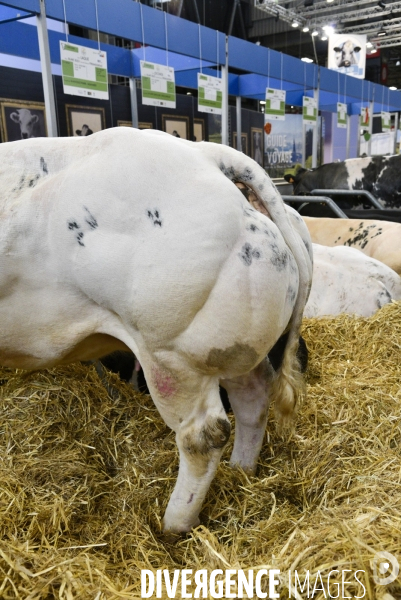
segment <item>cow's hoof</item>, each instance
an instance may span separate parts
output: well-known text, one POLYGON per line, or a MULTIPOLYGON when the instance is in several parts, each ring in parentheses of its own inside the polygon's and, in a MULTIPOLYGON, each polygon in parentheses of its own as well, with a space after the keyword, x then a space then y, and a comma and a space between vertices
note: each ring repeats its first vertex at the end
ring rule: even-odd
POLYGON ((199 518, 196 518, 193 523, 189 524, 184 522, 177 523, 172 521, 165 516, 162 523, 163 533, 165 536, 170 534, 174 536, 184 536, 194 528, 198 526, 200 522, 199 518))
POLYGON ((231 460, 229 464, 231 468, 236 469, 242 469, 248 476, 252 476, 256 474, 257 466, 257 464, 251 464, 253 465, 239 462, 241 461, 231 460))

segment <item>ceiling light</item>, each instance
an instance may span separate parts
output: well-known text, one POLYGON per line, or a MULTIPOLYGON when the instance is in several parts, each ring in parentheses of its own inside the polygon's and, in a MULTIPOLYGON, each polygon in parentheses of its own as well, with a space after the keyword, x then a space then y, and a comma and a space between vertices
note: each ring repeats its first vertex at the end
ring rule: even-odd
POLYGON ((378 2, 378 6, 383 9, 386 8, 386 4, 385 1, 381 0, 378 2))
POLYGON ((394 86, 390 86, 389 89, 393 91, 397 90, 397 87, 394 86))
POLYGON ((313 59, 307 57, 303 57, 302 59, 301 57, 301 61, 303 61, 307 63, 312 63, 314 62, 313 59))
POLYGON ((318 31, 317 30, 313 30, 315 31, 312 31, 311 36, 317 36, 318 35, 318 31))
POLYGON ((396 66, 400 66, 401 63, 400 60, 397 60, 396 62, 396 66))
POLYGON ((377 34, 378 37, 381 37, 386 35, 388 33, 382 28, 377 34))
POLYGON ((330 25, 327 25, 323 27, 323 31, 325 31, 326 35, 329 36, 333 34, 334 34, 334 27, 330 25))
POLYGON ((297 21, 293 21, 292 23, 292 27, 293 27, 295 28, 299 26, 299 23, 297 21))
POLYGON ((266 103, 266 101, 264 100, 260 100, 260 104, 263 105, 267 104, 266 103))
POLYGON ((321 37, 322 42, 323 41, 326 41, 328 39, 326 35, 324 33, 321 37))
POLYGON ((334 1, 335 0, 327 0, 327 3, 330 3, 334 1))
POLYGON ((370 54, 376 53, 376 49, 373 45, 370 51, 370 54))
POLYGON ((304 26, 302 31, 304 32, 308 32, 309 31, 309 27, 308 26, 304 26))
POLYGON ((373 46, 372 42, 368 41, 366 44, 367 49, 368 48, 372 48, 373 46))

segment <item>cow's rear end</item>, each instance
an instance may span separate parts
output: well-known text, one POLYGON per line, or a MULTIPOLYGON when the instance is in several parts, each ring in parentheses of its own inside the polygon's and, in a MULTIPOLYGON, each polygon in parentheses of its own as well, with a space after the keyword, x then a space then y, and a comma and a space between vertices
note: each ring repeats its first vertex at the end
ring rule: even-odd
MULTIPOLYGON (((158 132, 142 132, 121 128, 78 139, 36 140, 3 145, 2 152, 11 169, 1 176, 9 192, 2 207, 1 242, 3 251, 0 275, 1 360, 9 367, 36 368, 96 357, 117 349, 130 349, 139 359, 155 404, 168 425, 175 430, 181 459, 178 480, 166 511, 164 526, 167 530, 186 531, 198 522, 199 511, 231 430, 221 404, 218 389, 219 379, 243 377, 258 368, 283 331, 289 329, 289 339, 281 369, 271 386, 282 420, 290 420, 296 404, 298 381, 294 376, 299 327, 310 284, 311 263, 304 241, 291 225, 278 192, 258 164, 237 152, 214 144, 186 142, 158 132), (269 217, 251 208, 234 184, 237 180, 251 187, 269 217)), ((250 437, 247 432, 243 441, 237 442, 237 465, 248 466, 250 437)), ((248 432, 246 410, 237 408, 238 430, 248 432)), ((260 423, 266 417, 268 402, 267 396, 259 403, 260 423)), ((264 429, 259 427, 257 448, 264 429)))

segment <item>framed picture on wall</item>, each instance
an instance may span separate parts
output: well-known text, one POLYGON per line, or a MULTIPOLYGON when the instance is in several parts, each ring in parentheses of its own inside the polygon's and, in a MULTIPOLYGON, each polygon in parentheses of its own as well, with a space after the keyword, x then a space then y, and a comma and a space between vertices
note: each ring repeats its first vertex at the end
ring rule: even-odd
POLYGON ((162 126, 164 131, 176 137, 180 137, 184 139, 189 139, 189 117, 184 116, 162 115, 162 126))
POLYGON ((103 107, 87 107, 72 105, 66 105, 66 109, 68 133, 69 136, 86 136, 105 129, 105 112, 103 107))
MULTIPOLYGON (((140 130, 145 129, 152 129, 153 127, 153 123, 139 122, 138 127, 140 130)), ((133 127, 132 126, 132 121, 117 120, 117 126, 133 127)))
POLYGON ((251 156, 259 165, 263 167, 263 130, 260 128, 251 128, 251 156))
POLYGON ((193 127, 194 131, 194 139, 193 141, 199 142, 205 140, 205 127, 204 120, 199 118, 195 118, 194 121, 193 127))
POLYGON ((27 101, 0 99, 1 113, 1 135, 4 142, 37 137, 47 137, 47 132, 44 103, 37 103, 27 101))
MULTIPOLYGON (((248 154, 248 137, 247 133, 241 133, 241 145, 242 151, 244 154, 248 154)), ((233 146, 236 150, 237 148, 237 132, 233 132, 233 146)))

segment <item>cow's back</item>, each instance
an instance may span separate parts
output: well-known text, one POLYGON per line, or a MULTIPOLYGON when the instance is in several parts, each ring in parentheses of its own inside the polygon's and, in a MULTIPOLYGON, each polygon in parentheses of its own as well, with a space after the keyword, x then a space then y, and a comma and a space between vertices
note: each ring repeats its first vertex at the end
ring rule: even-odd
POLYGON ((382 262, 401 275, 401 251, 400 247, 401 231, 401 223, 372 220, 321 218, 303 217, 307 226, 313 242, 325 246, 334 247, 347 246, 361 250, 364 254, 382 262))

